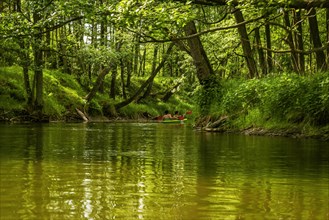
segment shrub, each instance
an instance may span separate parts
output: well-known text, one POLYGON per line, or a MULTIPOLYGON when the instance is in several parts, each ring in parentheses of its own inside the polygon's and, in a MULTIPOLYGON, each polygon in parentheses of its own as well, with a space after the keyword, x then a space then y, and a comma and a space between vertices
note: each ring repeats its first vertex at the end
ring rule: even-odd
POLYGON ((221 99, 217 100, 217 104, 216 109, 212 108, 212 115, 221 114, 236 115, 243 118, 244 123, 249 124, 253 121, 264 122, 270 119, 276 121, 295 123, 310 123, 316 125, 325 125, 329 123, 329 77, 328 73, 322 73, 312 76, 301 76, 294 74, 285 73, 277 76, 270 76, 261 79, 243 80, 236 79, 223 81, 222 94, 221 99))

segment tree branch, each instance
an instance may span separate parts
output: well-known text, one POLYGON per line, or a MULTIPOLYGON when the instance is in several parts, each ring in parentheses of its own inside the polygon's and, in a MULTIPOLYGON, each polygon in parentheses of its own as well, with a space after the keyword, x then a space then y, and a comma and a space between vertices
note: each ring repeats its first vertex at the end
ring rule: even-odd
MULTIPOLYGON (((299 0, 291 1, 291 3, 281 3, 283 2, 278 0, 266 5, 267 7, 271 7, 273 6, 277 7, 294 8, 306 9, 314 7, 321 8, 329 8, 329 1, 327 0, 314 0, 308 1, 310 0, 299 0)), ((206 5, 209 6, 219 6, 230 5, 228 4, 235 6, 239 5, 239 4, 244 1, 239 1, 235 0, 233 1, 225 0, 191 0, 192 4, 206 5)), ((264 2, 255 0, 255 1, 250 4, 254 5, 256 7, 264 7, 264 2)), ((189 2, 186 0, 173 0, 176 1, 185 3, 189 2)))
MULTIPOLYGON (((156 39, 150 36, 147 36, 153 40, 145 41, 140 42, 142 43, 159 42, 163 43, 165 42, 178 41, 185 40, 200 36, 207 33, 224 30, 232 29, 237 28, 243 25, 257 21, 266 17, 267 16, 263 15, 257 18, 251 19, 247 21, 241 22, 237 24, 231 26, 221 27, 217 27, 202 31, 198 32, 198 33, 182 37, 176 37, 178 38, 173 37, 169 39, 165 39, 161 40, 156 39)), ((138 33, 141 37, 145 37, 145 35, 143 36, 138 33)), ((134 33, 136 33, 135 31, 134 33)))
POLYGON ((329 48, 329 41, 325 43, 324 46, 320 47, 321 48, 316 48, 309 50, 306 51, 302 50, 295 49, 293 50, 275 50, 264 47, 258 46, 260 45, 254 45, 257 47, 265 50, 270 51, 274 53, 289 53, 294 52, 304 54, 306 55, 309 54, 320 51, 324 50, 328 48, 329 48))

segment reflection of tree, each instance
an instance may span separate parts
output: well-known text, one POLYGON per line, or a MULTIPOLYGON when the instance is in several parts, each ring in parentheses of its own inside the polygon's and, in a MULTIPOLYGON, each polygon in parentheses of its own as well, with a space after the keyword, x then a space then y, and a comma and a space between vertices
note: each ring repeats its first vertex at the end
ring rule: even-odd
MULTIPOLYGON (((23 158, 24 162, 23 169, 24 181, 22 190, 23 196, 22 200, 22 204, 23 210, 27 213, 22 213, 22 216, 28 216, 32 213, 43 213, 45 211, 44 208, 43 200, 49 198, 47 187, 47 180, 44 176, 43 167, 43 152, 44 124, 37 124, 33 130, 28 126, 24 132, 26 132, 26 144, 23 150, 24 154, 23 158)), ((38 218, 37 214, 35 214, 33 218, 38 218)))
MULTIPOLYGON (((326 165, 328 154, 327 150, 320 151, 318 147, 313 148, 303 142, 296 148, 293 144, 299 143, 294 140, 290 143, 287 139, 276 139, 271 142, 264 138, 197 133, 191 132, 187 127, 137 124, 89 124, 72 125, 43 125, 26 129, 22 146, 19 150, 23 155, 15 156, 24 159, 13 164, 21 170, 12 169, 13 173, 23 175, 16 179, 19 183, 9 195, 23 195, 18 199, 20 212, 17 216, 29 218, 78 219, 95 218, 93 219, 134 218, 154 219, 154 217, 170 219, 204 219, 211 218, 222 219, 293 218, 324 219, 327 211, 324 203, 328 197, 326 165)), ((1 179, 1 184, 10 182, 1 179)), ((1 165, 5 163, 1 159, 1 165)))

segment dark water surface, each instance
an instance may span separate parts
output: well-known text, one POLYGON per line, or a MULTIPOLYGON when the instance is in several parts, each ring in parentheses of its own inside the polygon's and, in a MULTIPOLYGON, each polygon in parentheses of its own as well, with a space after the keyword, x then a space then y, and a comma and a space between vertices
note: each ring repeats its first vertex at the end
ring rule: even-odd
POLYGON ((96 123, 76 124, 50 123, 52 124, 16 125, 0 124, 0 219, 116 219, 258 219, 315 219, 324 220, 329 218, 328 196, 329 186, 329 143, 312 140, 301 140, 285 138, 257 137, 196 132, 189 125, 178 125, 143 123, 96 123))

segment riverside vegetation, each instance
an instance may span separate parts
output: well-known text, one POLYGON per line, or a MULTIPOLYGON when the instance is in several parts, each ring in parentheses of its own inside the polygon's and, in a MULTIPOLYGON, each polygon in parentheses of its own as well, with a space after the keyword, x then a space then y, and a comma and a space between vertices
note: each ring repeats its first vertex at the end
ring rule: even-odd
POLYGON ((328 72, 329 68, 329 1, 289 0, 285 1, 239 0, 198 1, 172 0, 165 1, 147 0, 134 1, 128 0, 54 0, 37 1, 18 0, 0 2, 0 119, 6 121, 31 121, 35 122, 88 120, 131 119, 148 119, 162 114, 166 110, 183 112, 193 110, 190 120, 196 127, 207 131, 228 132, 243 132, 249 134, 261 134, 318 137, 328 140, 329 108, 328 72))
MULTIPOLYGON (((104 121, 122 119, 145 120, 161 114, 167 109, 174 109, 183 112, 189 109, 193 109, 193 115, 189 116, 195 127, 208 131, 223 132, 242 132, 247 134, 266 135, 276 135, 320 138, 327 141, 329 137, 329 73, 320 73, 313 76, 300 76, 293 73, 285 73, 278 75, 269 76, 259 79, 246 80, 242 79, 214 80, 212 90, 205 91, 202 87, 196 84, 192 87, 185 85, 166 102, 160 99, 165 95, 165 91, 160 91, 162 80, 168 80, 161 77, 155 81, 154 90, 150 98, 138 103, 133 103, 123 108, 114 115, 109 111, 110 99, 107 93, 99 93, 93 101, 87 105, 85 99, 87 91, 70 75, 55 71, 46 70, 45 74, 44 107, 44 114, 49 121, 82 121, 81 117, 77 114, 76 109, 80 109, 92 120, 99 120, 104 121)), ((5 121, 34 121, 33 115, 29 115, 26 104, 20 67, 0 68, 0 83, 1 87, 0 94, 0 120, 5 121)), ((134 80, 131 93, 138 88, 142 78, 134 80)), ((117 93, 121 92, 118 86, 117 93)), ((105 79, 105 84, 110 82, 105 79)))

